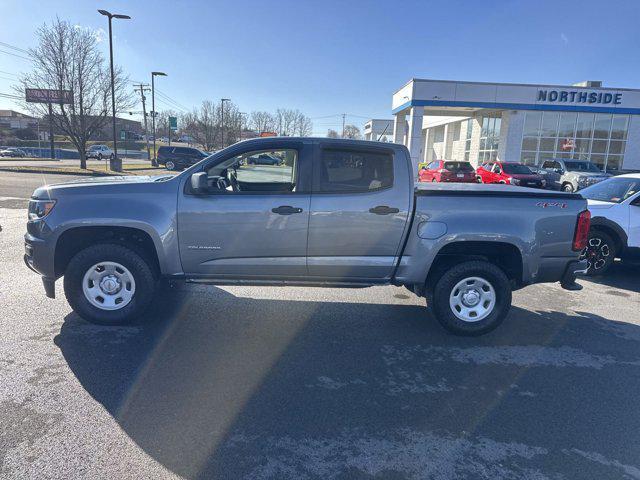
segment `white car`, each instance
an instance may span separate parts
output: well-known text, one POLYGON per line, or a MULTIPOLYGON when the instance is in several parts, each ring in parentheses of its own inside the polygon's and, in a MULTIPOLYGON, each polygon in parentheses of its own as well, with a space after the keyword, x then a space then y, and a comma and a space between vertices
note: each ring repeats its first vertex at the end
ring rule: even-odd
POLYGON ((114 152, 106 145, 93 145, 88 148, 87 154, 87 158, 95 158, 99 160, 106 158, 112 159, 114 156, 114 152))
POLYGON ((626 174, 613 177, 581 190, 580 194, 588 200, 588 208, 591 214, 591 226, 587 246, 582 253, 583 258, 587 258, 589 266, 587 275, 603 274, 612 264, 615 258, 625 258, 640 255, 640 174, 626 174))

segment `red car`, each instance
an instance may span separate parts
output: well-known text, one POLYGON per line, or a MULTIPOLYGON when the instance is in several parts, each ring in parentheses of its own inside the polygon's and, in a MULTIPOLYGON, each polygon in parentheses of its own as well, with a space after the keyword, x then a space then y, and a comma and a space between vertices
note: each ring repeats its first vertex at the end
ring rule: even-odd
POLYGON ((536 174, 526 165, 513 162, 506 162, 497 161, 485 163, 476 170, 478 183, 492 183, 507 184, 537 188, 545 188, 546 182, 542 175, 536 174))
POLYGON ((469 162, 460 161, 436 160, 422 167, 419 171, 419 182, 447 182, 470 183, 476 182, 476 177, 475 172, 472 166, 469 162))

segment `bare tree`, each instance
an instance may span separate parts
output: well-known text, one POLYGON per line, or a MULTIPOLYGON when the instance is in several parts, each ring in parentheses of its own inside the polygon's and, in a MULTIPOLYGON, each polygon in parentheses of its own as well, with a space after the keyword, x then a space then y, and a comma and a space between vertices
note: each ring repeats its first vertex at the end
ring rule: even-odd
POLYGON ((301 137, 310 136, 313 130, 313 124, 310 118, 300 112, 301 111, 296 110, 296 115, 294 125, 294 134, 301 137))
POLYGON ((279 136, 291 136, 295 134, 296 128, 296 122, 299 112, 298 110, 287 109, 281 108, 283 109, 277 109, 275 114, 276 126, 276 130, 279 136))
POLYGON ((352 139, 362 139, 362 136, 360 130, 357 126, 351 124, 344 126, 344 129, 343 138, 352 139))
POLYGON ((264 111, 253 111, 250 115, 249 126, 259 134, 265 132, 271 132, 275 130, 275 120, 272 114, 268 112, 264 111))
MULTIPOLYGON (((111 108, 110 73, 102 54, 97 46, 97 40, 93 32, 57 19, 50 25, 45 24, 37 30, 38 46, 28 51, 34 62, 33 72, 21 76, 17 89, 24 97, 24 88, 67 90, 72 91, 72 103, 68 104, 59 103, 52 105, 52 116, 48 116, 48 108, 47 104, 25 103, 23 107, 36 116, 47 116, 55 129, 66 134, 79 152, 81 168, 85 169, 87 144, 109 121, 111 108)), ((133 106, 133 98, 127 87, 128 79, 120 68, 116 67, 114 80, 116 111, 124 111, 133 106)))
POLYGON ((223 147, 222 142, 222 132, 224 128, 224 147, 237 142, 240 138, 241 114, 236 105, 230 102, 226 102, 224 108, 224 126, 222 124, 222 112, 220 103, 207 100, 202 102, 200 108, 188 113, 183 116, 183 131, 193 137, 194 141, 207 151, 219 149, 223 147))
POLYGON ((326 136, 329 138, 339 138, 338 132, 337 131, 332 129, 328 129, 327 134, 326 136))

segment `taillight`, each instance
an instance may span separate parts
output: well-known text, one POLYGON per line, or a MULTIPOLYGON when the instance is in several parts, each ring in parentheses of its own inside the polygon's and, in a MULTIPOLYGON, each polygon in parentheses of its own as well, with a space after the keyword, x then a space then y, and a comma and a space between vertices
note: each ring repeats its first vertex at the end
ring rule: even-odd
POLYGON ((589 229, 590 229, 590 223, 591 215, 589 211, 585 210, 578 215, 576 227, 574 235, 573 243, 573 247, 572 247, 574 251, 580 251, 584 249, 587 245, 589 229))

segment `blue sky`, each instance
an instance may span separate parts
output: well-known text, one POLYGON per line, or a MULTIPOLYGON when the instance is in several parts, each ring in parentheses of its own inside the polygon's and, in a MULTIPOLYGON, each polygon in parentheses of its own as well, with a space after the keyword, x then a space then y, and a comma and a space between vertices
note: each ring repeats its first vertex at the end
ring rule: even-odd
MULTIPOLYGON (((366 117, 390 118, 391 93, 412 77, 442 79, 534 83, 572 83, 587 79, 602 80, 609 86, 640 88, 640 26, 640 1, 462 1, 322 1, 200 1, 64 1, 0 0, 0 41, 22 48, 34 45, 36 27, 57 17, 95 30, 103 36, 107 20, 96 12, 97 7, 131 15, 132 20, 114 22, 116 60, 134 81, 149 81, 149 71, 162 70, 170 76, 158 80, 157 88, 188 109, 206 99, 230 98, 244 111, 298 108, 314 119, 314 133, 319 134, 340 126, 341 117, 317 118, 344 113, 354 115, 346 120, 361 126, 366 117)), ((10 92, 11 78, 30 67, 28 61, 0 52, 0 92, 10 92)), ((0 98, 0 108, 16 108, 9 100, 0 98)), ((109 41, 101 42, 106 52, 109 41)), ((158 110, 168 107, 159 102, 158 110)))

